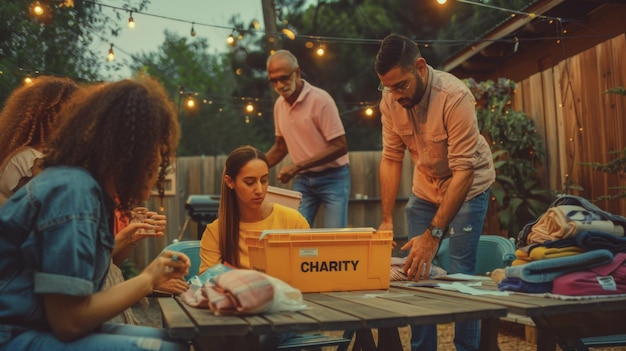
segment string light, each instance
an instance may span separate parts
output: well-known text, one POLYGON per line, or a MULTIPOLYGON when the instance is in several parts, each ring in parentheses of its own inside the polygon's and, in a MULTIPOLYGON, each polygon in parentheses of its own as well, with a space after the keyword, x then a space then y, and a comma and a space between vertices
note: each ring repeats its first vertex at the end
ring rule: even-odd
POLYGON ((196 24, 192 22, 192 25, 190 33, 191 36, 194 37, 196 36, 196 31, 195 33, 194 24, 196 24))
POLYGON ((236 42, 236 40, 233 34, 231 34, 227 37, 226 42, 227 44, 231 46, 234 46, 236 42))
POLYGON ((321 57, 325 55, 325 50, 323 44, 320 44, 320 45, 316 51, 316 54, 321 57))
MULTIPOLYGON (((488 4, 483 2, 464 0, 455 0, 455 1, 468 4, 484 7, 501 11, 507 12, 511 14, 511 17, 515 17, 517 15, 522 15, 527 16, 531 19, 539 18, 553 20, 561 21, 561 19, 553 17, 538 15, 535 13, 531 13, 504 8, 488 4)), ((440 5, 444 5, 448 0, 436 0, 440 5)))
POLYGON ((35 1, 31 6, 31 9, 34 15, 35 14, 36 16, 40 16, 44 14, 44 9, 40 2, 39 1, 35 1))
POLYGON ((281 29, 281 31, 287 38, 291 40, 295 40, 297 35, 297 31, 296 30, 293 26, 289 25, 288 25, 281 29))
POLYGON ((255 107, 251 102, 247 102, 249 103, 245 106, 245 110, 247 113, 251 113, 254 112, 255 108, 255 107))
POLYGON ((115 58, 115 57, 113 49, 113 45, 111 42, 110 47, 110 48, 107 55, 107 60, 108 62, 112 62, 115 58))
POLYGON ((185 101, 185 105, 187 109, 194 109, 198 106, 197 105, 195 98, 190 94, 189 93, 185 101))
POLYGON ((133 29, 136 27, 136 23, 135 23, 133 18, 132 15, 132 11, 130 11, 130 15, 128 21, 128 28, 133 29))

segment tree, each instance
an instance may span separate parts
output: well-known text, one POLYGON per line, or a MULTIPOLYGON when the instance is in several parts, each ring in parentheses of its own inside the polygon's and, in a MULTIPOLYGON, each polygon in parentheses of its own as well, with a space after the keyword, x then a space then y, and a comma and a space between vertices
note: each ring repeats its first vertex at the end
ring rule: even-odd
MULTIPOLYGON (((95 52, 89 47, 95 37, 115 37, 120 29, 117 20, 110 20, 102 14, 100 6, 89 1, 40 2, 44 8, 44 13, 40 16, 35 16, 27 1, 8 0, 0 2, 0 9, 3 19, 0 23, 0 69, 3 73, 0 77, 0 101, 4 101, 13 89, 18 86, 26 75, 36 76, 42 74, 72 77, 79 81, 94 81, 100 79, 100 69, 105 57, 102 52, 95 52)), ((143 9, 148 0, 124 0, 123 8, 143 9)))
POLYGON ((164 43, 160 46, 157 52, 142 54, 134 58, 131 68, 137 72, 142 72, 158 78, 171 94, 172 100, 178 104, 183 136, 178 151, 178 156, 227 154, 242 143, 255 145, 260 148, 270 147, 262 142, 268 138, 263 129, 263 118, 258 118, 258 111, 246 113, 243 108, 250 102, 258 103, 255 101, 241 100, 239 78, 235 72, 223 68, 231 66, 227 54, 208 54, 209 45, 206 39, 182 37, 166 30, 164 43), (194 108, 187 107, 188 98, 196 100, 194 108))

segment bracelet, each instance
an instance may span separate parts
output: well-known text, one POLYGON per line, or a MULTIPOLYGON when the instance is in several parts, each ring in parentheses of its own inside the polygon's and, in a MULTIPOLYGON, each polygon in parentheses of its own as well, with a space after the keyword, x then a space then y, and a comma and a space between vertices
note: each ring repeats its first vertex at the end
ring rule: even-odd
POLYGON ((135 248, 137 245, 137 243, 135 242, 130 242, 129 246, 132 248, 135 248))

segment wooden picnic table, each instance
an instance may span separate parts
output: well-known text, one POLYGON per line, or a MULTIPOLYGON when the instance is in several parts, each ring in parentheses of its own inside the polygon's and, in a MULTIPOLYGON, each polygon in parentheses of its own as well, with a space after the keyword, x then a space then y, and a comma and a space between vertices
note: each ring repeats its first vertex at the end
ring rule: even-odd
POLYGON ((507 312, 505 307, 490 303, 473 301, 470 303, 464 298, 446 296, 433 291, 415 292, 397 288, 385 290, 321 293, 305 293, 304 298, 308 308, 298 312, 293 312, 244 316, 214 316, 210 310, 190 307, 176 297, 164 297, 158 299, 163 315, 164 326, 172 338, 192 341, 197 350, 258 350, 260 335, 272 333, 341 330, 356 330, 356 335, 353 350, 402 350, 398 328, 412 324, 420 325, 449 323, 457 321, 482 320, 481 350, 497 350, 497 332, 499 318, 505 316, 507 312), (371 328, 378 328, 378 345, 374 342, 371 328))
MULTIPOLYGON (((473 295, 436 288, 412 287, 408 286, 407 282, 391 282, 392 287, 412 292, 417 296, 438 294, 444 297, 463 299, 469 304, 474 303, 486 303, 506 307, 509 313, 530 317, 536 325, 537 333, 537 351, 555 351, 557 342, 563 350, 586 350, 580 339, 583 338, 623 334, 626 329, 626 297, 609 297, 575 300, 569 299, 565 300, 541 296, 534 294, 512 294, 508 296, 473 295)), ((476 288, 487 290, 497 290, 497 284, 491 281, 484 281, 481 286, 476 288)), ((432 280, 423 281, 423 283, 450 283, 450 281, 432 280)))

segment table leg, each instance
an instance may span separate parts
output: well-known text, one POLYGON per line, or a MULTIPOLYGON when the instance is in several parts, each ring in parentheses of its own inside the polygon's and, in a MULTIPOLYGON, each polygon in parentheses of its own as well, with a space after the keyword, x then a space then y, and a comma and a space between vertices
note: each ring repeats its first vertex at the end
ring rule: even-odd
POLYGON ((489 318, 481 320, 481 330, 480 343, 479 350, 499 351, 498 342, 499 318, 489 318))
POLYGON ((392 328, 378 328, 378 350, 383 350, 402 351, 403 349, 401 340, 399 334, 398 327, 392 328))
POLYGON ((357 329, 356 332, 355 341, 353 346, 352 351, 373 351, 377 350, 376 344, 375 344, 372 333, 371 334, 371 329, 357 329))
POLYGON ((546 321, 540 317, 532 317, 536 327, 537 339, 537 351, 556 351, 556 340, 554 334, 552 333, 550 324, 546 321))

